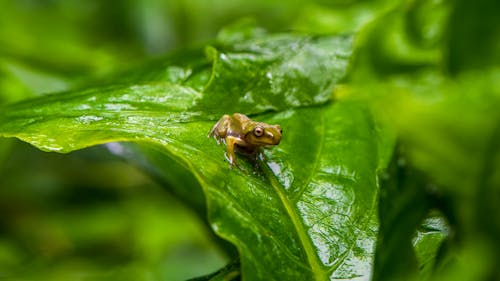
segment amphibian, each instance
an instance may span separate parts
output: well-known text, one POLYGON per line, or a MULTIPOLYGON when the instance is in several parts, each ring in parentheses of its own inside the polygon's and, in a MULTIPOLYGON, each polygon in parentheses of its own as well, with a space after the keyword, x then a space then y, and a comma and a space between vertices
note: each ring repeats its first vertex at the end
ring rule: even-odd
POLYGON ((278 125, 272 125, 261 122, 257 122, 240 113, 235 113, 232 115, 223 115, 217 123, 212 128, 207 137, 214 137, 219 144, 222 139, 226 146, 226 156, 230 163, 232 168, 235 164, 235 151, 250 156, 257 157, 260 151, 260 147, 266 147, 279 144, 282 136, 282 128, 278 125))

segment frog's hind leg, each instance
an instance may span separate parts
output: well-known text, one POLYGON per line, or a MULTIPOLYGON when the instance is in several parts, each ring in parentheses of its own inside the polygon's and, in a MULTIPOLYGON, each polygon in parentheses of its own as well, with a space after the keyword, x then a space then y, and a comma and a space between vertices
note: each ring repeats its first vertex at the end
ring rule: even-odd
POLYGON ((218 121, 211 129, 207 136, 208 137, 214 137, 217 141, 217 143, 220 143, 220 140, 225 138, 227 134, 227 128, 229 124, 230 120, 230 116, 228 115, 223 115, 218 121))

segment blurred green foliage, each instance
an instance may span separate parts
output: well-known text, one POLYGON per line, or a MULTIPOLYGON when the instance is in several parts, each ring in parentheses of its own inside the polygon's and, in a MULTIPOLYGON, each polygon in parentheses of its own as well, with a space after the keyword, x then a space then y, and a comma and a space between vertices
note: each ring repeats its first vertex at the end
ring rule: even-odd
MULTIPOLYGON (((293 232, 284 216, 277 215, 283 207, 273 191, 291 182, 319 176, 305 173, 328 162, 344 169, 330 170, 323 184, 340 183, 359 193, 339 193, 338 203, 354 197, 358 200, 347 211, 330 202, 329 210, 359 222, 351 229, 338 218, 318 223, 319 230, 306 231, 298 238, 310 237, 315 247, 320 233, 331 240, 314 254, 329 254, 341 262, 315 269, 316 277, 347 278, 359 280, 499 280, 500 218, 496 210, 500 200, 500 33, 497 16, 500 4, 490 0, 468 1, 431 0, 319 1, 206 1, 202 0, 92 1, 21 0, 0 2, 0 102, 29 101, 0 108, 0 135, 15 136, 48 150, 56 138, 65 138, 63 148, 68 151, 110 140, 134 140, 142 137, 140 130, 120 135, 106 126, 96 126, 105 133, 83 134, 71 140, 86 124, 75 124, 70 135, 63 132, 67 114, 81 114, 82 97, 95 95, 120 101, 134 84, 144 85, 142 96, 161 94, 163 82, 176 85, 168 93, 180 98, 172 109, 157 99, 150 103, 136 95, 131 99, 153 119, 143 131, 159 129, 163 118, 193 122, 182 126, 184 134, 170 133, 171 151, 166 154, 159 145, 149 146, 113 143, 62 155, 44 153, 13 139, 0 139, 0 278, 15 280, 182 280, 220 270, 202 280, 261 279, 272 270, 276 280, 292 271, 314 265, 307 246, 295 253, 294 241, 278 229, 293 232), (227 187, 218 185, 228 163, 213 160, 222 152, 204 140, 206 130, 220 114, 235 110, 256 114, 258 119, 285 124, 284 142, 266 155, 272 168, 260 176, 242 162, 243 171, 227 171, 227 187), (261 205, 270 217, 268 231, 255 230, 262 244, 252 244, 248 224, 234 222, 233 203, 255 213, 239 216, 257 225, 261 205), (229 201, 217 200, 235 188, 254 192, 229 201), (353 239, 360 244, 347 256, 338 255, 338 249, 353 239), (322 160, 308 158, 308 151, 316 151, 321 139, 326 141, 322 160), (273 235, 292 248, 266 244, 273 235), (355 182, 343 177, 346 169, 360 176, 355 182), (315 137, 301 138, 301 128, 309 128, 315 137), (196 92, 206 98, 192 108, 191 99, 197 99, 196 92), (34 101, 28 98, 61 91, 60 95, 43 97, 34 101), (378 218, 357 215, 378 210, 378 218), (232 244, 214 236, 208 225, 232 244), (266 73, 272 73, 275 83, 267 84, 266 73), (304 46, 294 55, 295 43, 304 46), (259 25, 261 29, 248 24, 249 19, 259 25), (366 263, 367 273, 359 274, 366 263), (262 267, 261 260, 272 261, 262 267), (273 227, 276 218, 282 225, 273 227)), ((116 108, 105 108, 99 99, 88 112, 112 114, 116 108)), ((317 213, 300 209, 304 223, 317 213)), ((139 128, 146 125, 124 123, 119 128, 139 128)))

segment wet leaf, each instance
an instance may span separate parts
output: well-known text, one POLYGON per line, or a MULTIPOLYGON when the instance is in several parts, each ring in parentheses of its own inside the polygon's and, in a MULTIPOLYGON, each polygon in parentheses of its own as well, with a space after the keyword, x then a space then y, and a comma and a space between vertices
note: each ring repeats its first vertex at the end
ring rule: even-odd
POLYGON ((181 80, 162 79, 160 73, 172 74, 172 66, 156 69, 151 73, 144 72, 134 78, 141 83, 110 85, 38 98, 4 107, 0 114, 0 134, 7 137, 16 137, 47 151, 68 152, 98 144, 123 141, 154 145, 194 174, 204 191, 207 201, 209 222, 217 234, 235 244, 239 251, 243 277, 250 280, 320 280, 354 278, 367 279, 370 275, 377 229, 376 211, 377 201, 377 173, 386 166, 392 149, 391 140, 364 106, 355 102, 329 103, 335 83, 345 75, 351 46, 350 37, 319 37, 276 35, 261 35, 235 44, 225 37, 207 51, 212 64, 199 67, 184 66, 175 68, 185 74, 181 80), (265 159, 257 172, 245 157, 238 157, 238 168, 231 170, 223 155, 223 148, 205 136, 220 114, 234 112, 253 113, 258 121, 281 124, 285 132, 281 145, 265 152, 265 159), (158 77, 148 82, 142 81, 141 76, 158 77))

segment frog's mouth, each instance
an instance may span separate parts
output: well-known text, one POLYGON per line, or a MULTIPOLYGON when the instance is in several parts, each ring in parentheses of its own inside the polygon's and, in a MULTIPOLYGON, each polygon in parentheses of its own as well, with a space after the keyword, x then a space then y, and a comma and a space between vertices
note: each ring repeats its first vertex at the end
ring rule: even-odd
POLYGON ((271 146, 278 145, 280 143, 280 139, 277 139, 277 140, 274 138, 271 139, 267 139, 263 141, 259 142, 259 143, 265 147, 269 147, 271 146))
POLYGON ((276 145, 280 143, 280 139, 279 137, 275 137, 272 133, 267 133, 267 138, 259 139, 258 138, 258 142, 262 145, 267 146, 267 145, 271 146, 272 145, 276 145))
POLYGON ((265 144, 272 145, 277 145, 279 144, 281 139, 280 137, 276 137, 273 133, 269 132, 266 132, 266 136, 269 138, 265 139, 269 141, 264 142, 265 144))

